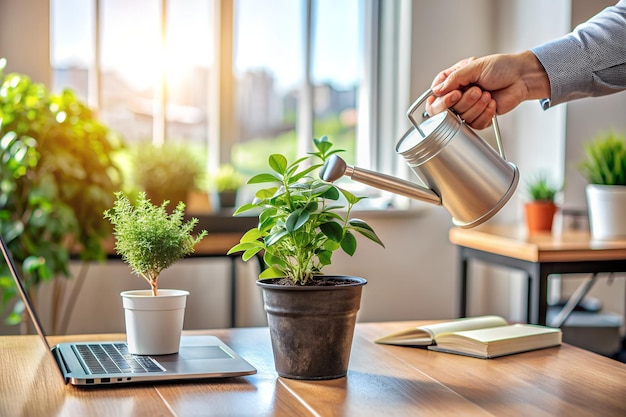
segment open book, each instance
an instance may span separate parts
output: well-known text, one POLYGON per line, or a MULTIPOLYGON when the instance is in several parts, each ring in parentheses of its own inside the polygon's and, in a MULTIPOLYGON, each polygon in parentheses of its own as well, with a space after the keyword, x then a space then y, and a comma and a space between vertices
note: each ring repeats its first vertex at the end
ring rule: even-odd
POLYGON ((422 326, 405 330, 377 339, 375 343, 408 346, 421 346, 433 350, 485 358, 490 358, 538 349, 561 345, 562 333, 560 329, 543 326, 523 324, 509 325, 504 318, 497 316, 478 316, 480 317, 465 318, 422 326))

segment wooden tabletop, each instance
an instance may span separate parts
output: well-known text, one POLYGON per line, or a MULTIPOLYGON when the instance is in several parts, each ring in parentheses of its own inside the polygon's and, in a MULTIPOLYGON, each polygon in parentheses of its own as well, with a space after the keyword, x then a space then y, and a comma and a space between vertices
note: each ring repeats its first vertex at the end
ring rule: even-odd
POLYGON ((452 228, 449 233, 449 240, 453 244, 533 262, 555 262, 612 260, 626 259, 626 240, 606 241, 593 240, 588 231, 570 231, 558 233, 541 232, 537 233, 529 233, 524 226, 512 225, 482 225, 473 229, 452 228))
MULTIPOLYGON (((375 338, 415 325, 420 322, 358 323, 354 341, 348 377, 329 381, 299 381, 276 377, 267 328, 245 328, 199 332, 218 336, 257 368, 259 373, 251 376, 195 382, 79 388, 64 385, 53 359, 36 336, 0 336, 0 415, 5 416, 217 416, 480 416, 626 416, 626 365, 568 345, 488 360, 479 359, 413 348, 378 345, 372 342, 375 338)), ((92 335, 79 337, 54 337, 53 342, 76 340, 110 340, 122 335, 92 335)))

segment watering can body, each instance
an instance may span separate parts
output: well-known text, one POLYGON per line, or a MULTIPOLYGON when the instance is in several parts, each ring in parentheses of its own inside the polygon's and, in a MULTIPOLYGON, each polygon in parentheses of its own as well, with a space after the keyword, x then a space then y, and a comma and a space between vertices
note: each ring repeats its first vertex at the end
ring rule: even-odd
POLYGON ((444 206, 452 216, 454 225, 466 228, 477 226, 490 218, 503 207, 514 193, 519 181, 519 172, 516 166, 506 160, 502 149, 496 118, 493 119, 499 150, 497 151, 481 138, 454 112, 447 110, 418 123, 413 116, 416 109, 432 93, 429 89, 413 103, 407 114, 413 125, 397 143, 396 152, 402 156, 413 171, 426 186, 422 186, 390 176, 359 168, 347 166, 339 157, 335 156, 327 161, 320 174, 324 180, 335 180, 338 176, 346 175, 355 180, 380 189, 423 201, 444 206))

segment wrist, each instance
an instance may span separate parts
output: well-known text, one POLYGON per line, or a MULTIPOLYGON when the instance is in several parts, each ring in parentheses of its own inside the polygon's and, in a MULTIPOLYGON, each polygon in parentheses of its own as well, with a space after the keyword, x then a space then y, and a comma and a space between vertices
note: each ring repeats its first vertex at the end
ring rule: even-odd
POLYGON ((516 58, 521 63, 520 67, 520 76, 526 86, 527 92, 526 100, 537 99, 550 98, 551 92, 549 79, 547 73, 539 60, 532 51, 529 50, 516 54, 516 58))

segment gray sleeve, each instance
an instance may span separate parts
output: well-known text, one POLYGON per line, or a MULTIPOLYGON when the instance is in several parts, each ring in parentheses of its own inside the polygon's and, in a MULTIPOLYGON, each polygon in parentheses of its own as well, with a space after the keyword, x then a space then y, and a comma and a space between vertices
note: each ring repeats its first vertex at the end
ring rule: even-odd
POLYGON ((606 95, 626 89, 626 0, 621 0, 616 5, 606 9, 588 21, 576 27, 572 33, 532 49, 546 71, 550 80, 551 98, 542 100, 543 109, 565 102, 586 97, 606 95))

